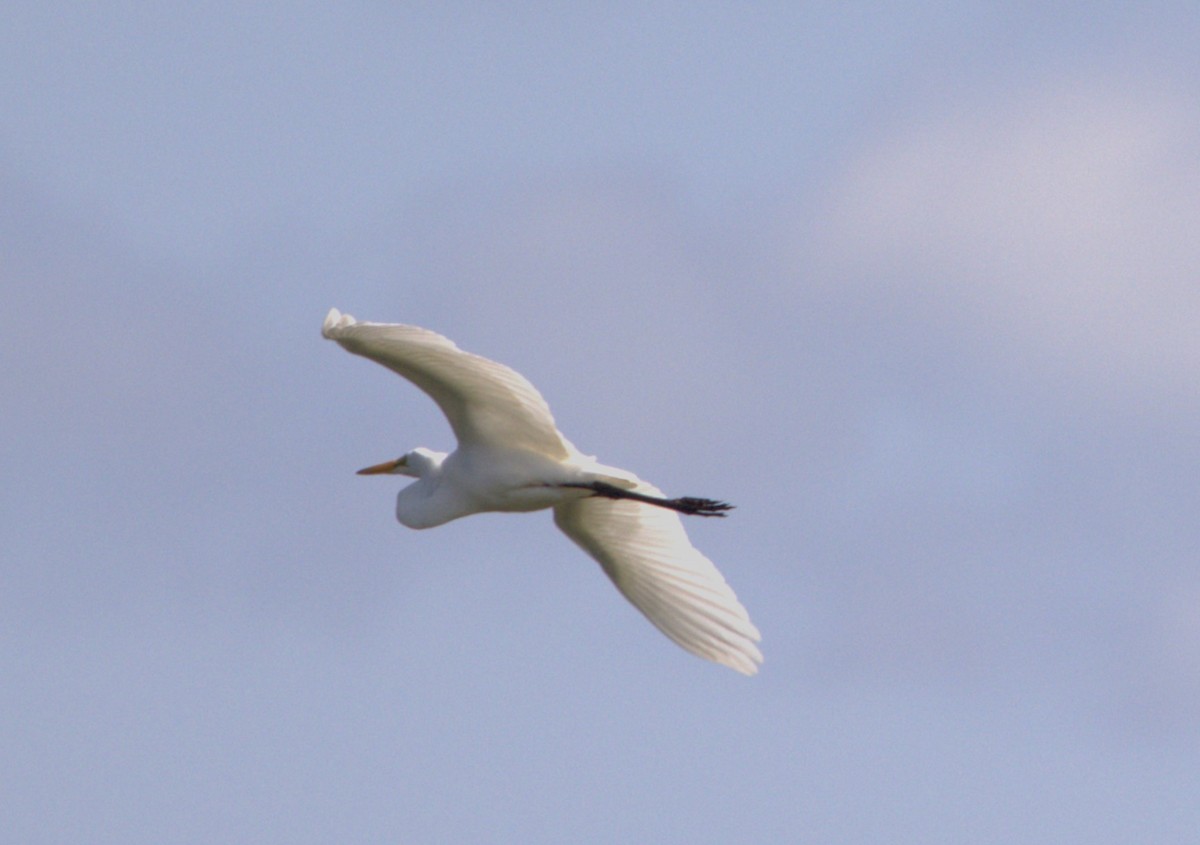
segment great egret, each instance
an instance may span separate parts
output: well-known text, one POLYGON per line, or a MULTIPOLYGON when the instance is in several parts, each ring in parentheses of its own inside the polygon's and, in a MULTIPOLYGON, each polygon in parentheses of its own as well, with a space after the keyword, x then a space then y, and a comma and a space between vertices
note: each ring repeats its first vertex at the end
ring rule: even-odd
POLYGON ((624 470, 604 465, 583 454, 558 431, 547 403, 527 379, 506 366, 459 349, 452 341, 432 331, 408 325, 361 322, 332 308, 324 322, 322 334, 347 350, 390 368, 428 394, 446 415, 459 444, 451 454, 418 448, 397 459, 359 470, 359 474, 399 474, 419 479, 398 493, 396 519, 412 529, 433 527, 473 513, 493 511, 521 512, 553 508, 556 526, 597 561, 622 594, 660 630, 687 651, 751 676, 763 659, 756 644, 761 635, 715 565, 689 543, 678 513, 721 517, 732 506, 713 500, 689 497, 667 499, 659 489, 624 470))

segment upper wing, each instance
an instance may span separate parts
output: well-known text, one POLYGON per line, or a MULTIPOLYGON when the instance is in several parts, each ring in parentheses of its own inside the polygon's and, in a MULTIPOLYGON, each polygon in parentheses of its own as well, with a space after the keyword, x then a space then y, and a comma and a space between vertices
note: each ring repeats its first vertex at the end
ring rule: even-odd
POLYGON ((446 415, 460 445, 479 445, 532 450, 560 460, 568 457, 568 447, 556 427, 547 403, 529 381, 509 367, 459 349, 452 341, 432 331, 408 325, 358 322, 351 316, 332 308, 325 320, 322 333, 351 352, 371 359, 397 372, 429 395, 446 415))
MULTIPOLYGON (((633 501, 591 497, 564 502, 554 508, 556 526, 598 561, 619 590, 662 632, 689 652, 749 675, 755 674, 763 658, 756 644, 761 636, 742 605, 713 563, 691 545, 676 512, 633 501)), ((639 481, 636 491, 661 497, 661 490, 639 481)))

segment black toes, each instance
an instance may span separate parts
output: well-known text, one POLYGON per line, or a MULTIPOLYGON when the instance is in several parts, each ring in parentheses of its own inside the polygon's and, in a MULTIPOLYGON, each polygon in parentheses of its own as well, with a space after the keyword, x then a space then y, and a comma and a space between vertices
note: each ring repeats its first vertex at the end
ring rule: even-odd
POLYGON ((724 517, 726 511, 733 509, 733 505, 721 501, 704 498, 690 497, 682 497, 671 501, 677 505, 680 512, 691 515, 724 517))

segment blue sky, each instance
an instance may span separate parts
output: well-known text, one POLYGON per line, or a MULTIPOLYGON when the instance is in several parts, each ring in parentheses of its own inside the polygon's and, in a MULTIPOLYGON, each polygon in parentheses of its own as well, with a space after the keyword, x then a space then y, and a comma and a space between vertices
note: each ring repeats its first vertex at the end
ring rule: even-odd
POLYGON ((467 4, 208 4, 201 7, 14 4, 0 33, 0 341, 4 483, 0 494, 0 826, 14 842, 257 842, 1191 842, 1200 770, 1200 239, 1200 15, 1187 4, 892 4, 621 4, 483 9, 467 4), (428 532, 405 531, 391 517, 397 479, 358 479, 352 471, 419 445, 449 449, 452 435, 429 400, 391 375, 319 339, 320 320, 332 305, 365 319, 423 324, 528 375, 577 445, 674 493, 724 498, 740 506, 729 520, 689 521, 694 542, 720 566, 764 633, 765 667, 751 680, 688 656, 652 630, 544 515, 484 515, 428 532))

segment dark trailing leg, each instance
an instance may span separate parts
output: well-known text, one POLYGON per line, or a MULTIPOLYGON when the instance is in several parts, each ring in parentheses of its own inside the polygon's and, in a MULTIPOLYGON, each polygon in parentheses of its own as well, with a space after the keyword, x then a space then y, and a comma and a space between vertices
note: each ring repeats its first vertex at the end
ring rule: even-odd
POLYGON ((665 498, 652 496, 625 489, 603 482, 598 481, 587 484, 566 484, 561 486, 591 490, 596 495, 613 499, 627 499, 670 509, 689 515, 724 517, 727 511, 734 509, 733 505, 713 499, 693 497, 665 498))

